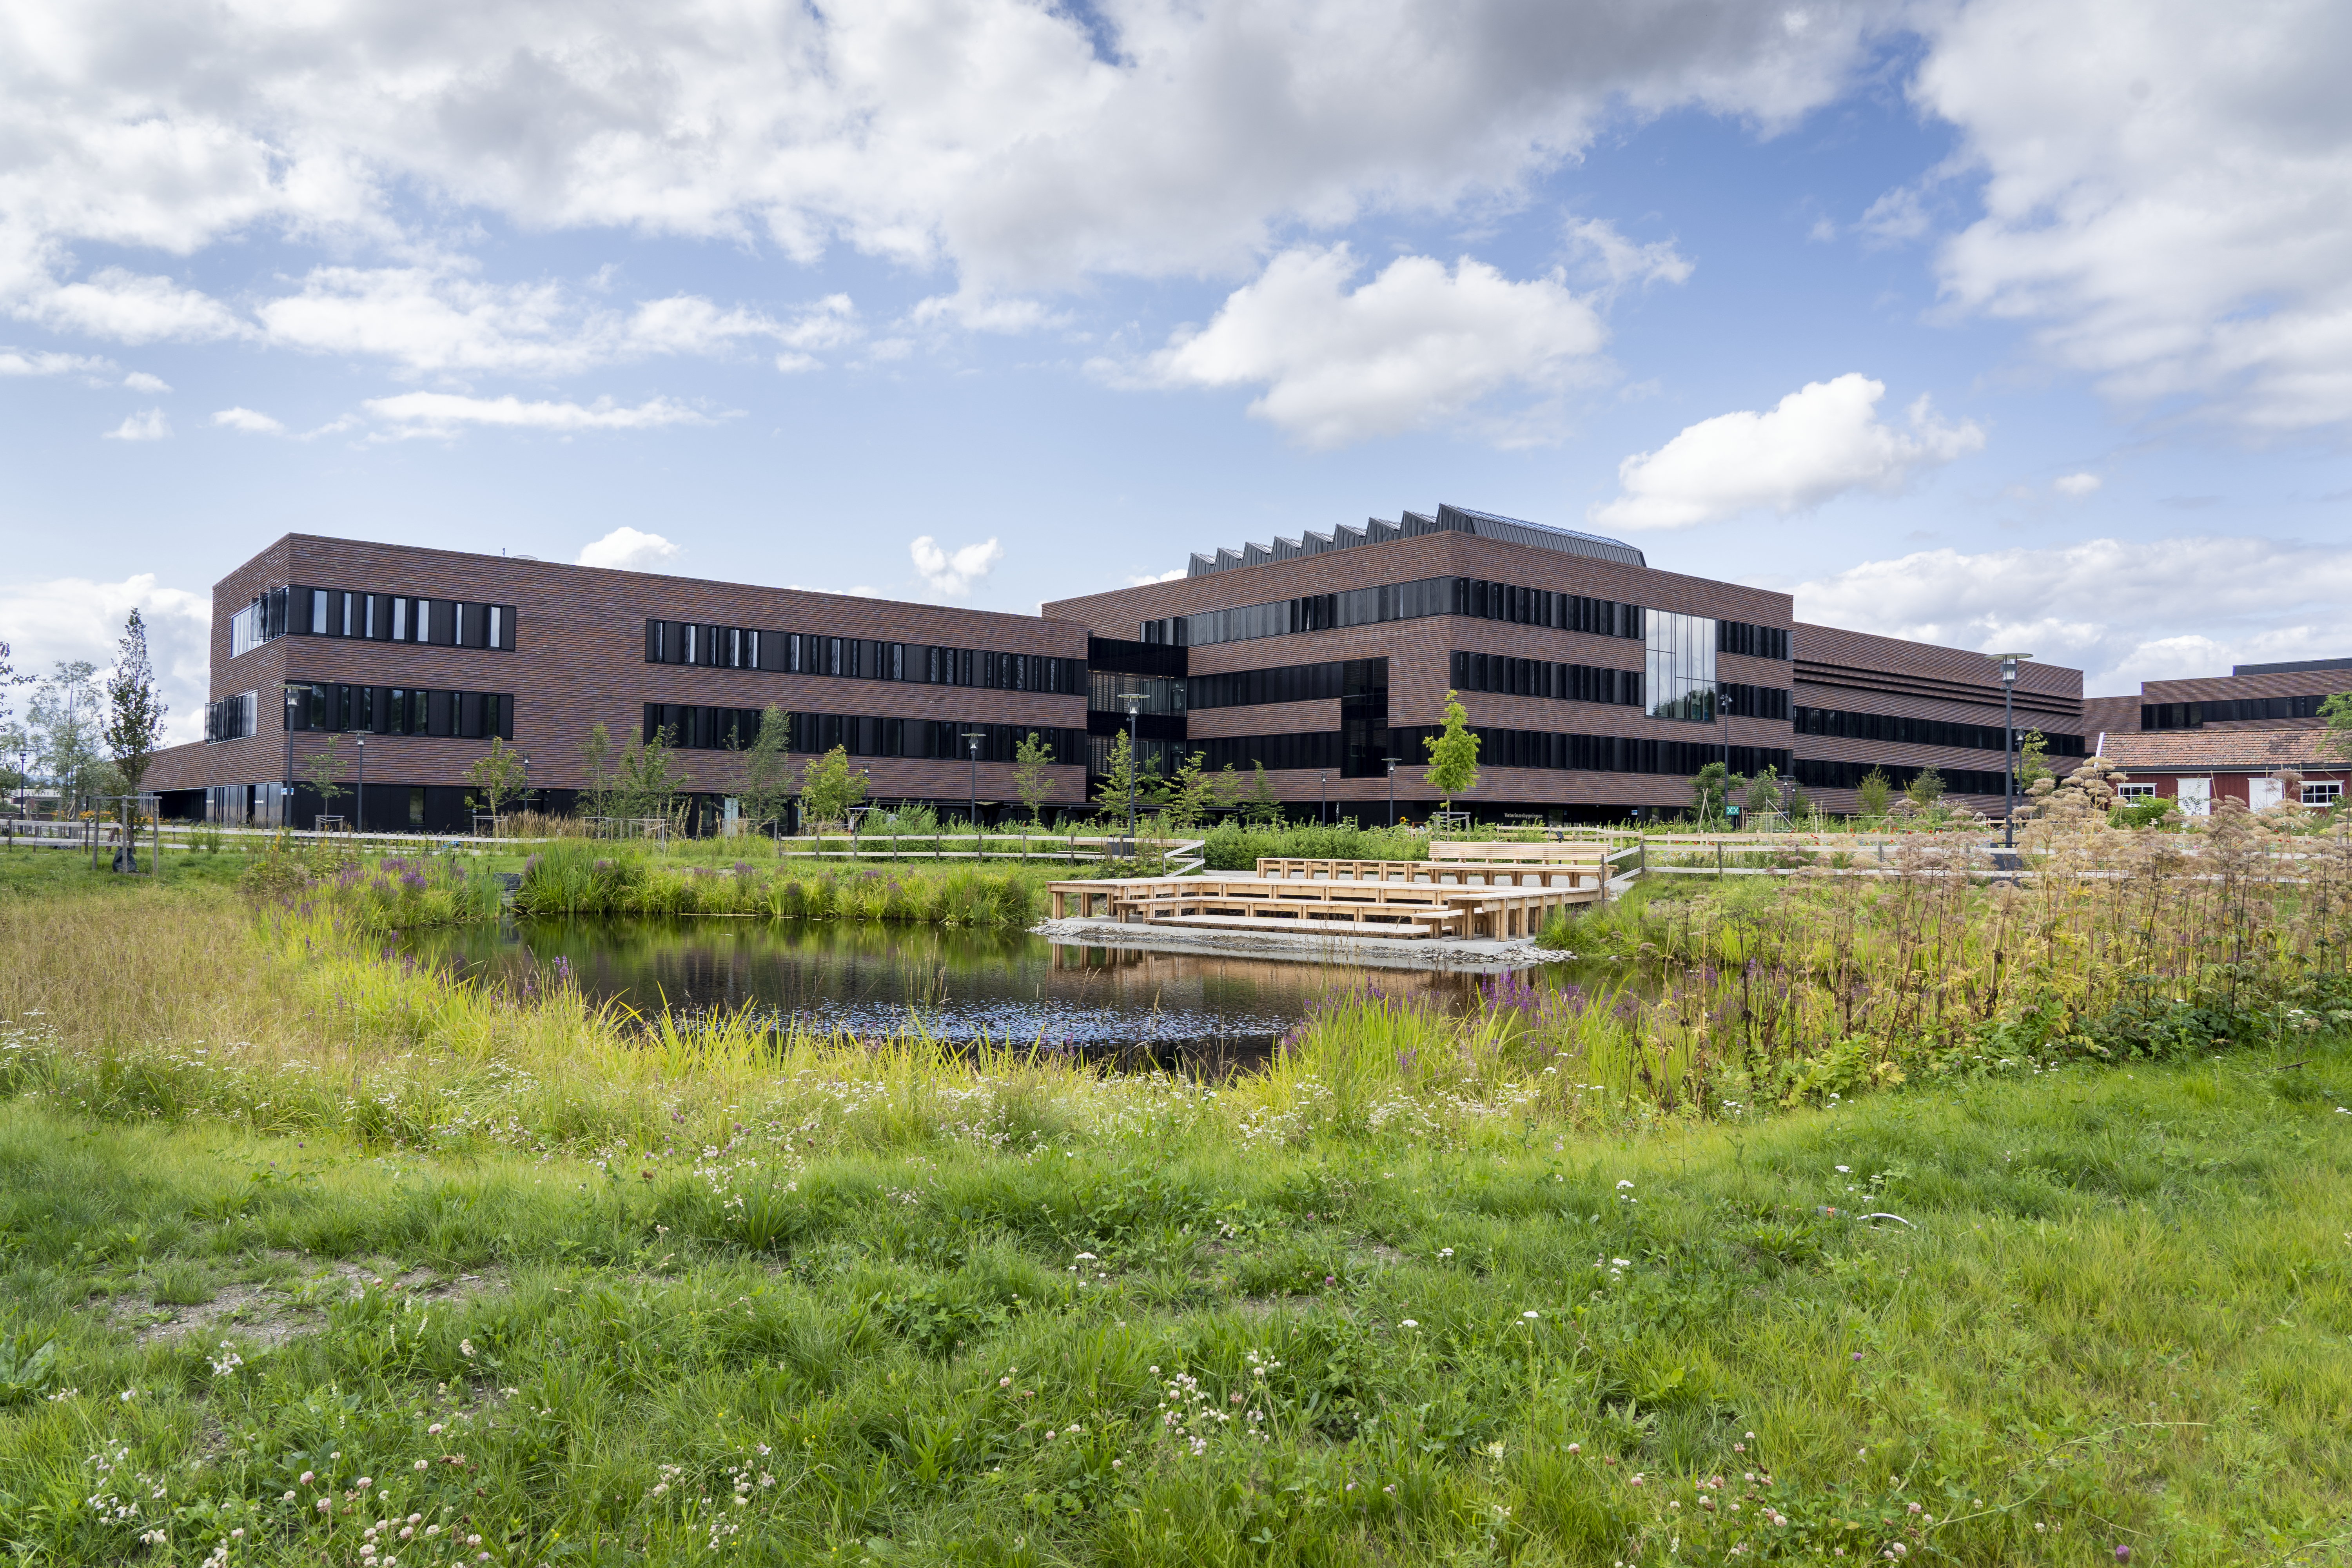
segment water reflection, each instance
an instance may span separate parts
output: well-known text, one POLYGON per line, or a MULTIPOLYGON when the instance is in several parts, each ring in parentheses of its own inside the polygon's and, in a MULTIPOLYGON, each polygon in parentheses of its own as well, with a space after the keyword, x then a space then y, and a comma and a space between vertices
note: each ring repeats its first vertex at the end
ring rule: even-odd
POLYGON ((1473 1002, 1479 981, 1468 975, 1225 956, 1054 944, 1027 932, 827 921, 590 920, 417 933, 408 950, 510 984, 562 959, 592 997, 614 999, 641 1013, 754 1009, 777 1022, 869 1037, 902 1033, 913 1019, 940 1039, 1171 1057, 1209 1055, 1241 1059, 1262 1054, 1330 989, 1372 984, 1387 994, 1422 995, 1453 1010, 1473 1002))

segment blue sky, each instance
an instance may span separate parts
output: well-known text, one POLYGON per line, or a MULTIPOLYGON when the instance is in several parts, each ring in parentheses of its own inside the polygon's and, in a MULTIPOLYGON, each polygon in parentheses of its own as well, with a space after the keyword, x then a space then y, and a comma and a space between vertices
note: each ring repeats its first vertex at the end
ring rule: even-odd
POLYGON ((24 668, 105 651, 131 605, 153 622, 184 733, 198 714, 208 584, 280 531, 310 531, 1020 610, 1181 568, 1188 552, 1453 502, 1633 539, 1657 566, 1791 589, 1802 617, 1975 647, 2021 646, 2086 670, 2095 693, 2258 659, 2352 654, 2336 624, 2351 585, 2352 116, 2330 80, 2352 26, 2326 5, 1108 5, 1080 14, 997 0, 910 0, 825 17, 796 6, 323 5, 289 20, 101 1, 0 18, 0 630, 24 668))

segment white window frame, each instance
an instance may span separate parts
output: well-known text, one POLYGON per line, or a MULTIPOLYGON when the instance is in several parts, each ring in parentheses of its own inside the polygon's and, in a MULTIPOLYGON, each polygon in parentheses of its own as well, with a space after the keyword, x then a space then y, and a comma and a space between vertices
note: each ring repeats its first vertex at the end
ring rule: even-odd
POLYGON ((2339 780, 2305 781, 2301 792, 2301 804, 2306 806, 2331 809, 2341 803, 2345 787, 2339 780))
POLYGON ((2119 797, 2126 801, 2153 799, 2158 795, 2157 786, 2151 783, 2126 783, 2119 785, 2119 797))

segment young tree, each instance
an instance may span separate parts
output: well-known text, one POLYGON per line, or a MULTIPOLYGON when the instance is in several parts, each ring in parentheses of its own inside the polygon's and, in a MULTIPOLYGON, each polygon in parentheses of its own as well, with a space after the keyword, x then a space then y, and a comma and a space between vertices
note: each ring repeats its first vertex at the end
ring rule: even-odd
POLYGON ((1255 761, 1251 788, 1240 800, 1241 816, 1247 825, 1260 827, 1279 826, 1282 818, 1281 805, 1272 790, 1263 761, 1255 761))
POLYGON ((617 755, 614 792, 617 815, 638 818, 670 817, 676 808, 677 797, 688 779, 676 761, 670 730, 664 726, 648 741, 633 732, 617 755))
POLYGON ((1050 770, 1055 762, 1055 752, 1050 744, 1043 742, 1034 730, 1017 746, 1013 778, 1016 795, 1032 814, 1034 824, 1042 827, 1042 807, 1052 795, 1055 784, 1050 770))
POLYGON ((1448 690, 1444 713, 1444 727, 1440 735, 1423 740, 1430 757, 1426 776, 1427 783, 1441 791, 1441 809, 1451 812, 1451 796, 1475 789, 1478 782, 1477 763, 1480 739, 1468 730, 1466 710, 1454 691, 1448 690))
POLYGON ((581 815, 591 816, 607 816, 613 815, 612 787, 613 744, 607 724, 599 721, 592 725, 580 751, 588 783, 586 787, 577 794, 578 805, 581 815))
POLYGON ((1693 778, 1694 807, 1702 820, 1724 816, 1730 798, 1746 788, 1749 782, 1745 775, 1731 773, 1727 776, 1727 768, 1721 761, 1706 763, 1693 778))
POLYGON ((1170 827, 1184 831, 1201 826, 1216 807, 1224 804, 1238 788, 1238 780, 1229 766, 1218 773, 1206 769, 1204 752, 1193 752, 1180 763, 1167 791, 1167 821, 1170 827))
POLYGON ((1874 767, 1858 783, 1856 788, 1857 806, 1860 814, 1867 817, 1883 817, 1886 813, 1893 799, 1893 788, 1891 781, 1882 768, 1874 767))
POLYGON ((742 814, 755 826, 762 823, 780 826, 794 793, 789 760, 791 715, 772 703, 763 710, 751 744, 740 751, 741 784, 738 793, 742 814))
POLYGON ((1098 786, 1096 798, 1097 805, 1123 818, 1129 804, 1130 779, 1137 809, 1141 810, 1160 802, 1163 787, 1159 773, 1159 759, 1155 757, 1139 768, 1136 767, 1128 731, 1120 730, 1113 739, 1102 784, 1098 786))
POLYGON ((101 733, 129 794, 135 795, 158 748, 168 707, 156 689, 142 618, 135 607, 128 616, 114 670, 106 686, 108 707, 101 733))
POLYGON ((28 719, 44 772, 58 791, 60 810, 70 812, 80 798, 109 792, 103 788, 105 765, 97 749, 98 717, 102 707, 92 662, 58 660, 50 676, 42 680, 29 707, 28 719))
POLYGON ((322 812, 326 811, 344 791, 338 780, 341 770, 341 734, 329 736, 325 745, 310 754, 302 771, 304 782, 309 783, 319 795, 322 812))
POLYGON ((1947 785, 1939 772, 1931 765, 1922 769, 1905 791, 1906 797, 1923 809, 1932 808, 1939 803, 1946 791, 1947 785))
POLYGON ((496 818, 505 799, 520 795, 526 772, 521 753, 507 744, 502 737, 493 737, 490 750, 468 767, 466 779, 474 793, 468 805, 487 809, 496 818))
POLYGON ((846 822, 848 810, 865 801, 868 783, 863 773, 852 767, 845 746, 837 746, 807 763, 803 771, 801 794, 804 810, 814 823, 846 822))
POLYGON ((1775 768, 1768 764, 1764 771, 1748 781, 1744 795, 1744 805, 1747 812, 1752 816, 1785 810, 1783 786, 1775 768))
POLYGON ((2036 780, 2055 776, 2047 763, 2048 740, 2039 729, 2031 729, 2019 736, 2019 754, 2016 771, 2017 783, 2021 791, 2029 789, 2036 780))

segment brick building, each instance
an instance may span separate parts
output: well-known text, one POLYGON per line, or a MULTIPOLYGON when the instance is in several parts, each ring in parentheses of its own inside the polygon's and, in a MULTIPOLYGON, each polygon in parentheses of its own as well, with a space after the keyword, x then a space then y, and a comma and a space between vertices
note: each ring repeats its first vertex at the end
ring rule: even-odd
POLYGON ((2231 675, 2143 683, 2140 694, 2087 700, 2085 718, 2094 736, 2210 731, 2318 728, 2326 723, 2318 710, 2329 695, 2352 690, 2352 658, 2234 665, 2231 675))
MULTIPOLYGON (((173 816, 308 823, 320 805, 301 777, 334 735, 367 755, 366 826, 445 830, 466 825, 465 769, 500 734, 530 758, 533 803, 564 810, 588 780, 582 748, 591 730, 674 737, 706 820, 735 784, 739 744, 771 704, 791 713, 794 752, 846 747, 880 796, 961 804, 976 786, 986 809, 1013 799, 1013 748, 1033 730, 1055 749, 1055 804, 1078 805, 1137 697, 1147 756, 1194 752, 1248 774, 1258 763, 1291 809, 1379 817, 1391 795, 1414 818, 1436 804, 1421 765, 1454 689, 1481 736, 1480 784, 1454 803, 1484 818, 1611 819, 1688 806, 1691 775, 1711 760, 1792 777, 1829 810, 1852 810, 1854 784, 1874 766, 1899 786, 1933 766, 1958 800, 1998 811, 2006 740, 1996 667, 1979 654, 1794 623, 1789 595, 1655 570, 1630 544, 1448 507, 1193 559, 1186 578, 1048 604, 1031 617, 298 535, 283 538, 215 585, 208 741, 164 752, 150 777, 173 816)), ((2054 760, 2086 752, 2079 671, 2028 663, 2015 692, 2019 730, 2042 729, 2054 760)))

